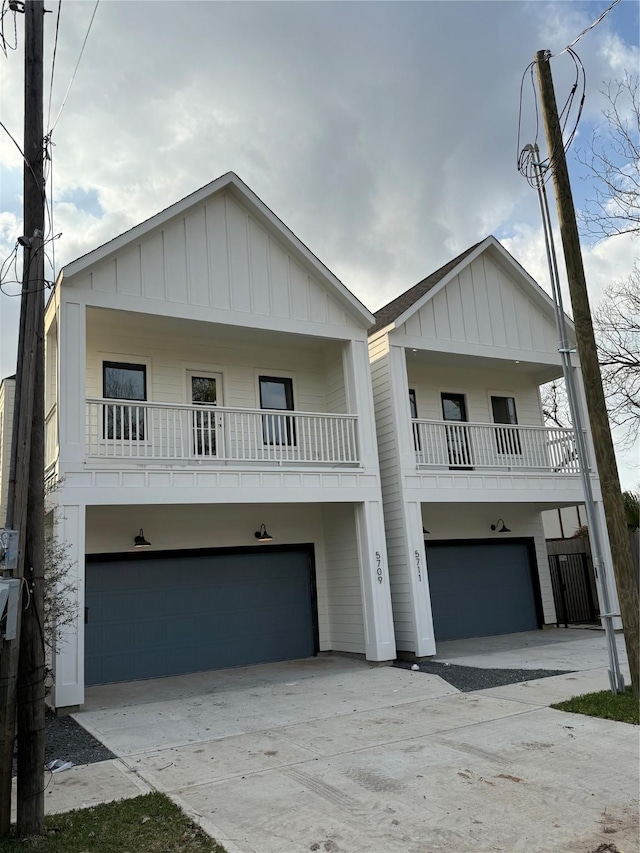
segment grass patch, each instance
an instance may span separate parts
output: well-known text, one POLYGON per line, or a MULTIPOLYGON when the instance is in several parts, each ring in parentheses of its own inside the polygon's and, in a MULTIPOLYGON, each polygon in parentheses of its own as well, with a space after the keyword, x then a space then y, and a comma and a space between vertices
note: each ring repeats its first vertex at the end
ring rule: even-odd
POLYGON ((28 839, 8 838, 0 839, 0 853, 91 853, 193 853, 225 853, 224 849, 209 837, 187 817, 169 798, 159 793, 151 794, 94 807, 45 817, 45 835, 28 839))
POLYGON ((640 724, 640 703, 634 699, 631 687, 627 687, 624 694, 612 694, 609 690, 586 694, 575 697, 569 700, 551 705, 550 707, 559 710, 607 719, 624 722, 636 725, 640 724))

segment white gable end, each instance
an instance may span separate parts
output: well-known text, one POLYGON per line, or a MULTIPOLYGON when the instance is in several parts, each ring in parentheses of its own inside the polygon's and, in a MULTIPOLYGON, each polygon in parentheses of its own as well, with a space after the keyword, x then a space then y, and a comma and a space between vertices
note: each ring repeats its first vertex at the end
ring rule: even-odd
POLYGON ((484 251, 466 266, 440 289, 435 289, 432 296, 399 327, 402 334, 434 341, 459 343, 463 351, 465 344, 485 346, 494 349, 516 350, 534 353, 557 354, 557 335, 554 321, 515 280, 484 251))
POLYGON ((112 255, 82 270, 73 280, 74 287, 195 307, 339 326, 362 328, 367 324, 357 322, 334 291, 334 286, 288 251, 286 241, 268 230, 229 192, 220 192, 122 247, 112 255))

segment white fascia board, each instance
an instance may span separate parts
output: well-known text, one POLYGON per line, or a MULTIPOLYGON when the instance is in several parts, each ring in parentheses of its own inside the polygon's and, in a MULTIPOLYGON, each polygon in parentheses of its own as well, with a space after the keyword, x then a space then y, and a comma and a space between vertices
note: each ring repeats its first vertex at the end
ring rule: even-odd
POLYGON ((487 247, 494 238, 488 237, 476 247, 476 249, 464 258, 445 276, 433 287, 419 299, 414 303, 394 321, 394 326, 398 327, 402 325, 437 293, 441 290, 465 267, 478 257, 487 247))
POLYGON ((228 191, 251 209, 252 214, 260 222, 279 235, 307 269, 311 270, 331 285, 339 300, 354 319, 366 329, 375 323, 375 317, 348 289, 257 196, 235 173, 229 172, 115 238, 67 265, 62 271, 68 280, 90 266, 118 252, 128 245, 139 241, 150 232, 223 190, 228 191))

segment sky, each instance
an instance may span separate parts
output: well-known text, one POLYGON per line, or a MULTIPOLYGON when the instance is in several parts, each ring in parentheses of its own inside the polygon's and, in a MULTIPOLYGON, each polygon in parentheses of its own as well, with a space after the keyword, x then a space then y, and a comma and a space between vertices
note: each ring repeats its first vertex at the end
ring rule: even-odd
MULTIPOLYGON (((94 0, 64 0, 61 6, 53 83, 51 73, 58 2, 48 0, 45 21, 45 116, 55 123, 49 197, 52 210, 56 272, 64 265, 228 171, 235 171, 368 308, 374 311, 487 234, 492 232, 545 289, 549 288, 536 193, 516 169, 521 78, 538 49, 559 52, 603 12, 609 2, 532 0, 421 2, 173 2, 100 0, 76 76, 65 98, 95 6, 94 0)), ((579 210, 594 191, 575 155, 586 146, 594 129, 604 133, 602 84, 639 70, 638 0, 623 0, 574 46, 587 72, 584 110, 568 158, 576 206, 579 210)), ((638 253, 638 242, 620 235, 600 242, 582 241, 591 304, 595 308, 607 283, 627 277, 638 253)), ((21 231, 22 177, 20 153, 0 129, 0 260, 10 254, 21 231)), ((22 137, 23 20, 17 15, 18 49, 0 57, 2 120, 18 142, 22 137)), ((19 299, 0 293, 0 378, 15 371, 19 299)), ((558 102, 564 102, 574 78, 572 61, 565 52, 551 59, 558 102)), ((536 134, 535 104, 530 77, 525 76, 521 142, 532 142, 536 134)), ((638 445, 618 457, 623 489, 640 485, 638 445)), ((12 15, 3 18, 5 38, 13 38, 12 15)))

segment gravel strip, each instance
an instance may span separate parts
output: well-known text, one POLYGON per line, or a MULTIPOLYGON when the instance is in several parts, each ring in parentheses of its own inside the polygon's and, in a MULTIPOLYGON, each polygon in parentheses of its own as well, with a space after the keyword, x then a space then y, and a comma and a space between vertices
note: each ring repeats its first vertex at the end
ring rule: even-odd
MULTIPOLYGON (((45 765, 55 759, 70 761, 75 765, 89 764, 108 760, 116 757, 112 752, 90 734, 70 716, 57 716, 53 713, 48 711, 45 718, 45 765)), ((14 757, 13 770, 13 775, 16 775, 16 761, 14 757)))
MULTIPOLYGON (((421 672, 438 675, 454 687, 462 692, 472 692, 478 690, 560 675, 568 674, 573 671, 558 670, 522 669, 488 669, 457 665, 433 661, 416 662, 421 672)), ((410 661, 398 661, 393 664, 397 667, 410 670, 414 664, 410 661)))

